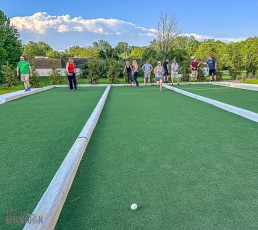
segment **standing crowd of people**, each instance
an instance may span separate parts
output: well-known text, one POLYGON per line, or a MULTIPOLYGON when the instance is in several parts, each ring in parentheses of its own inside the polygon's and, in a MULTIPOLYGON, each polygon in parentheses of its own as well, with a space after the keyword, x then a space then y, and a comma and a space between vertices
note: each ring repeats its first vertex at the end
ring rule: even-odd
MULTIPOLYGON (((174 78, 176 78, 177 84, 179 86, 179 78, 178 73, 179 69, 179 65, 175 59, 169 67, 169 60, 167 57, 162 66, 160 61, 157 62, 157 66, 153 69, 152 65, 151 65, 147 59, 146 62, 142 67, 144 74, 144 84, 150 83, 151 74, 154 69, 155 81, 160 88, 160 91, 162 91, 162 84, 164 81, 167 82, 169 81, 169 76, 171 76, 171 84, 174 85, 174 78)), ((209 71, 210 81, 216 81, 216 75, 217 63, 215 59, 209 56, 207 62, 201 62, 199 63, 195 57, 191 58, 193 59, 190 65, 192 76, 192 80, 196 82, 198 75, 198 69, 200 64, 207 64, 209 71)), ((29 62, 25 60, 25 59, 22 55, 17 65, 17 76, 20 76, 21 80, 23 83, 25 88, 25 92, 31 91, 29 79, 32 75, 32 70, 29 62)), ((127 60, 124 68, 124 73, 126 73, 126 78, 127 84, 131 84, 135 81, 136 87, 139 87, 138 77, 139 75, 139 69, 137 61, 133 60, 131 65, 127 60)), ((74 65, 73 58, 69 58, 69 59, 66 65, 66 71, 70 90, 77 90, 76 74, 74 65)))

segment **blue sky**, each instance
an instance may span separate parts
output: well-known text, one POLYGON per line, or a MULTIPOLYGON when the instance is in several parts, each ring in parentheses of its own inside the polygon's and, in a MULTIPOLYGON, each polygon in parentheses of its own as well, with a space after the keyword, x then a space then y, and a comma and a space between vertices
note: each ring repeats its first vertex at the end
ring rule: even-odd
POLYGON ((182 32, 187 35, 193 34, 199 40, 210 38, 222 40, 226 42, 243 40, 248 37, 258 36, 258 1, 252 0, 239 1, 229 0, 206 1, 202 0, 172 0, 154 1, 136 0, 124 1, 120 0, 108 1, 100 0, 96 1, 80 0, 75 1, 59 0, 22 0, 1 0, 1 8, 12 21, 15 26, 19 29, 23 43, 27 43, 29 40, 46 42, 59 51, 72 45, 91 45, 93 41, 101 39, 107 40, 113 45, 120 41, 125 41, 132 45, 148 45, 153 38, 157 24, 158 17, 161 12, 171 15, 175 15, 182 32))

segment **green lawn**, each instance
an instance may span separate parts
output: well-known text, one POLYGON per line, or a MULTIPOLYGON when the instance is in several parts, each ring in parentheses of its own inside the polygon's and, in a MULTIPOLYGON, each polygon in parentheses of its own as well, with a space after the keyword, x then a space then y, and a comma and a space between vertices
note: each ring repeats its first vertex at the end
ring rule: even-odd
POLYGON ((258 79, 252 79, 248 80, 242 82, 244 83, 251 84, 258 84, 258 79))
POLYGON ((247 90, 243 89, 239 89, 228 87, 212 85, 180 85, 179 88, 190 92, 198 95, 210 98, 216 100, 245 109, 258 113, 258 92, 256 91, 247 90))
POLYGON ((113 87, 111 91, 99 121, 81 163, 75 179, 59 219, 56 229, 178 229, 256 229, 258 225, 258 195, 257 191, 258 171, 258 159, 256 155, 258 147, 258 124, 205 103, 184 96, 166 89, 161 94, 157 87, 113 87), (136 211, 130 211, 130 205, 135 202, 141 207, 136 211))
POLYGON ((1 122, 0 127, 1 132, 0 139, 1 146, 0 151, 0 167, 1 171, 0 190, 0 229, 21 229, 24 225, 6 225, 6 211, 16 210, 25 213, 31 213, 36 206, 63 160, 76 139, 85 123, 92 112, 105 89, 103 86, 99 88, 79 88, 79 92, 71 92, 64 88, 53 89, 0 105, 0 118, 1 122))

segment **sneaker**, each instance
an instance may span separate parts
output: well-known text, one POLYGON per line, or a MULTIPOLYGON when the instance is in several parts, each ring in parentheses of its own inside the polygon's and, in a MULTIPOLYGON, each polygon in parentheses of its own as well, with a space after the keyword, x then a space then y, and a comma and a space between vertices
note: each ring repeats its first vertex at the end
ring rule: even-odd
POLYGON ((27 92, 29 90, 27 89, 26 88, 24 92, 27 92))
POLYGON ((28 86, 27 91, 31 91, 31 88, 29 87, 28 86))

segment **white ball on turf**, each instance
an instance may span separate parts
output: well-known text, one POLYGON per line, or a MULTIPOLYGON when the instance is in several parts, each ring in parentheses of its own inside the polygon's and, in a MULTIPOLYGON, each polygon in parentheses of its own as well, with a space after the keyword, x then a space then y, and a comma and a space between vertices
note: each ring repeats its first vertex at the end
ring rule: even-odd
POLYGON ((137 204, 133 203, 131 206, 131 210, 136 210, 137 208, 137 204))

